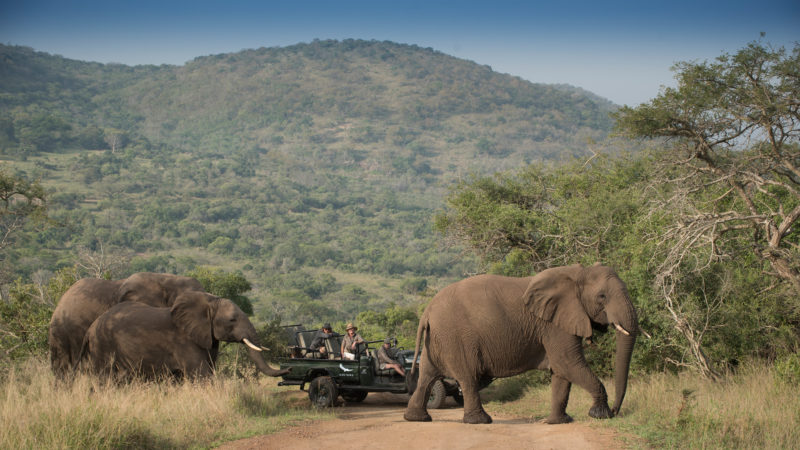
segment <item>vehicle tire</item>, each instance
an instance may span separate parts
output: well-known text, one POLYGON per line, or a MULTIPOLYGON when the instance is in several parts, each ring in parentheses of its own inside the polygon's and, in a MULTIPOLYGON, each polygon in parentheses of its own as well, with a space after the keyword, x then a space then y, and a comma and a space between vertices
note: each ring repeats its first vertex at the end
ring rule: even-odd
POLYGON ((432 409, 438 409, 444 406, 446 396, 446 389, 443 382, 437 379, 431 387, 430 395, 427 404, 427 408, 432 409))
POLYGON ((341 396, 345 401, 350 402, 354 402, 356 403, 361 402, 367 397, 368 393, 367 391, 345 391, 347 392, 342 392, 341 396))
POLYGON ((309 389, 309 398, 313 406, 320 408, 325 408, 333 406, 338 396, 338 391, 336 385, 331 377, 327 376, 320 376, 311 381, 309 389))

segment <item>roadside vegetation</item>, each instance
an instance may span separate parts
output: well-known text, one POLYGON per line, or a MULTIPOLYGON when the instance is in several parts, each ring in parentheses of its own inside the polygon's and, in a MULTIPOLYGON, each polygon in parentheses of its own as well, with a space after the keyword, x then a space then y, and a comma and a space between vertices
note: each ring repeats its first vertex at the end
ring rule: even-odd
MULTIPOLYGON (((800 430, 796 425, 800 419, 800 398, 797 394, 799 387, 800 365, 796 366, 792 374, 761 361, 755 361, 744 365, 738 372, 725 374, 724 381, 714 381, 687 370, 677 374, 661 372, 638 376, 631 379, 621 414, 612 420, 598 420, 587 416, 592 404, 590 396, 579 388, 573 388, 567 412, 578 422, 591 426, 615 429, 625 445, 634 448, 736 448, 787 449, 800 447, 800 430)), ((481 393, 488 401, 486 407, 491 414, 502 414, 525 418, 535 423, 549 415, 550 391, 548 384, 531 384, 530 378, 518 377, 498 381, 481 393)), ((609 389, 609 397, 613 397, 613 383, 605 379, 604 383, 609 389)))
POLYGON ((34 357, 4 376, 0 393, 0 448, 26 448, 49 449, 79 448, 150 449, 177 448, 209 448, 231 440, 275 432, 281 428, 311 420, 324 420, 333 417, 332 413, 311 409, 307 398, 277 387, 275 379, 242 379, 220 376, 206 382, 190 383, 151 383, 135 382, 122 386, 104 386, 95 379, 80 374, 70 386, 55 386, 47 362, 34 357))

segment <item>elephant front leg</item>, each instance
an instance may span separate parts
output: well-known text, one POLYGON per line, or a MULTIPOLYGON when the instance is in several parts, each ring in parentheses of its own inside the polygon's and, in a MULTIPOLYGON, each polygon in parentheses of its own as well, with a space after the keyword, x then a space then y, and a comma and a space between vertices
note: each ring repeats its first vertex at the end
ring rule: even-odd
POLYGON ((492 423, 492 419, 483 408, 478 389, 478 384, 473 380, 465 380, 467 381, 458 380, 459 384, 461 388, 464 400, 464 411, 463 422, 471 424, 488 424, 492 423))
POLYGON ((569 391, 568 382, 577 385, 586 390, 593 397, 593 405, 590 409, 589 416, 595 418, 610 418, 614 416, 608 405, 608 397, 605 388, 598 378, 590 369, 583 353, 581 346, 580 339, 576 338, 556 343, 549 343, 548 354, 553 372, 552 391, 554 404, 551 411, 558 413, 561 408, 560 402, 564 403, 565 409, 569 391), (551 355, 560 355, 557 358, 551 355), (562 377, 563 381, 557 379, 562 377), (565 388, 564 382, 568 384, 565 388))
POLYGON ((606 390, 604 386, 600 381, 591 371, 587 365, 580 367, 574 372, 577 378, 571 381, 580 386, 589 392, 593 399, 593 404, 588 413, 590 417, 601 419, 613 418, 613 413, 608 404, 608 398, 606 390))
POLYGON ((551 377, 551 412, 549 417, 544 420, 544 423, 551 424, 559 424, 572 422, 573 419, 566 412, 566 408, 568 401, 571 388, 571 383, 563 377, 553 373, 551 377))

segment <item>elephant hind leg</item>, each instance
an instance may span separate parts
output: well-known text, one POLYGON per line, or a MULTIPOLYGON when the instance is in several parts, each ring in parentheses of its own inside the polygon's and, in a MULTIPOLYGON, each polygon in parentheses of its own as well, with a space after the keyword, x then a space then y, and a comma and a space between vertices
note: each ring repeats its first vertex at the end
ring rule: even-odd
POLYGON ((424 361, 419 368, 420 373, 416 389, 413 393, 409 401, 403 418, 408 421, 419 421, 424 422, 433 421, 427 410, 427 403, 433 383, 441 377, 441 376, 428 361, 424 361))
POLYGON ((551 377, 551 412, 549 417, 544 419, 544 423, 551 424, 559 424, 572 422, 573 419, 566 413, 566 408, 568 401, 571 388, 571 383, 567 380, 557 374, 553 373, 551 377))
POLYGON ((463 423, 474 424, 488 424, 492 423, 492 418, 483 408, 478 389, 477 381, 473 380, 458 380, 464 399, 464 410, 463 423))

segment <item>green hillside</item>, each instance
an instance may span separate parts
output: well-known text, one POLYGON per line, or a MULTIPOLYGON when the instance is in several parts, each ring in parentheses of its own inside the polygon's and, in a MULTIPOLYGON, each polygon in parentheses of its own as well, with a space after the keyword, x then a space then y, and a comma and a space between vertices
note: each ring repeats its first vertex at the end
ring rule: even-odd
POLYGON ((242 271, 254 285, 254 298, 260 315, 302 321, 317 320, 320 314, 345 321, 365 308, 409 304, 421 279, 433 284, 477 269, 474 262, 445 244, 432 228, 432 219, 452 183, 472 173, 491 173, 538 160, 561 159, 586 153, 587 141, 604 139, 610 129, 612 104, 577 88, 531 83, 433 50, 384 41, 325 41, 201 57, 181 66, 130 66, 74 61, 24 48, 0 45, 0 168, 38 180, 51 191, 49 209, 54 225, 30 231, 3 257, 6 270, 23 277, 43 269, 51 271, 102 252, 125 261, 118 272, 142 270, 184 272, 202 264, 242 271))

